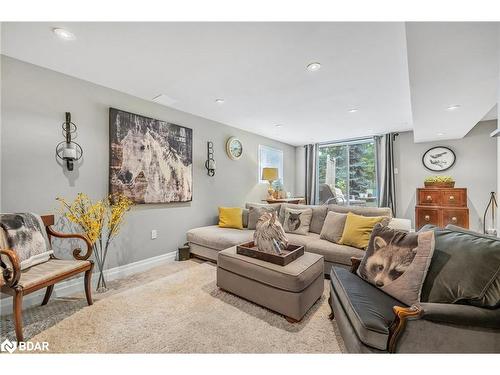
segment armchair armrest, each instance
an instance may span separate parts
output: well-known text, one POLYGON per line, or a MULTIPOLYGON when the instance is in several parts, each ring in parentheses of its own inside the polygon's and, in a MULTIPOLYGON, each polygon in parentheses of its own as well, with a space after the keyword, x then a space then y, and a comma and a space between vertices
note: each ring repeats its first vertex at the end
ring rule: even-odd
POLYGON ((92 252, 92 245, 88 239, 88 238, 83 235, 79 234, 67 234, 58 232, 53 229, 52 226, 47 226, 46 228, 49 236, 60 238, 74 238, 79 239, 85 242, 87 247, 87 252, 83 255, 81 255, 82 250, 79 248, 73 249, 73 257, 78 260, 87 260, 91 256, 92 252))
POLYGON ((500 308, 493 309, 477 307, 476 306, 457 304, 431 303, 421 303, 418 305, 422 312, 421 318, 427 320, 438 322, 455 324, 459 325, 474 326, 488 328, 500 329, 500 308))
POLYGON ((21 275, 20 264, 17 255, 13 250, 7 249, 1 249, 0 254, 6 256, 11 264, 12 269, 2 267, 2 274, 3 280, 8 287, 15 287, 19 281, 21 275))

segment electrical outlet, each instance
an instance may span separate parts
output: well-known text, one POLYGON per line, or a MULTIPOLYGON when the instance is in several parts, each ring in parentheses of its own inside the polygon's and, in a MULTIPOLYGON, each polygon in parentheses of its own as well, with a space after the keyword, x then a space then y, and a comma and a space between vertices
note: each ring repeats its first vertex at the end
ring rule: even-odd
POLYGON ((396 176, 399 172, 398 168, 394 168, 394 173, 396 176))
POLYGON ((157 230, 152 230, 151 233, 151 239, 153 240, 157 238, 157 230))

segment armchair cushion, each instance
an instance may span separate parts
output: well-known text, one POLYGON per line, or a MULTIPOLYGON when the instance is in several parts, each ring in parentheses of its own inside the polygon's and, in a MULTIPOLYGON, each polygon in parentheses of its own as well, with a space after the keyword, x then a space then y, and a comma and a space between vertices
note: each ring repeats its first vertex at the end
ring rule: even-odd
POLYGON ((91 261, 81 260, 71 260, 51 259, 43 263, 31 267, 22 271, 20 279, 18 283, 23 289, 27 289, 58 277, 85 267, 89 265, 91 261))
POLYGON ((343 268, 337 267, 332 267, 331 276, 331 286, 338 297, 358 338, 366 345, 381 350, 386 350, 389 337, 389 328, 395 317, 392 306, 405 306, 404 304, 388 295, 365 281, 355 274, 343 268))
POLYGON ((500 329, 500 309, 488 309, 474 306, 455 304, 429 303, 420 303, 419 306, 421 308, 422 312, 421 318, 432 321, 445 323, 488 328, 500 329))
POLYGON ((425 226, 420 231, 431 229, 435 231, 435 251, 422 290, 421 302, 442 303, 459 303, 491 308, 500 307, 500 240, 494 237, 483 235, 452 226, 442 229, 425 226))

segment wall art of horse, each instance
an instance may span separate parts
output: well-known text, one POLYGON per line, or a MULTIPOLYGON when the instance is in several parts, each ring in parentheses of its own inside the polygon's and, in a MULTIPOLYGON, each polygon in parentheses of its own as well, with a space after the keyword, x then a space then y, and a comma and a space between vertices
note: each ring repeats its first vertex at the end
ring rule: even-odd
POLYGON ((192 129, 119 110, 110 107, 110 193, 122 193, 137 203, 155 203, 184 202, 192 200, 192 129))

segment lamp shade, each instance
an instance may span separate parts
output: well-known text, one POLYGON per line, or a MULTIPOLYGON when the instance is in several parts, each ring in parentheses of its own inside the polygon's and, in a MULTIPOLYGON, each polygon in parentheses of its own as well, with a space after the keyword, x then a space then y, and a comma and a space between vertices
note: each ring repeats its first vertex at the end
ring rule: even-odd
POLYGON ((261 179, 263 180, 272 181, 278 180, 279 176, 278 175, 278 168, 263 168, 262 171, 262 175, 261 179))

